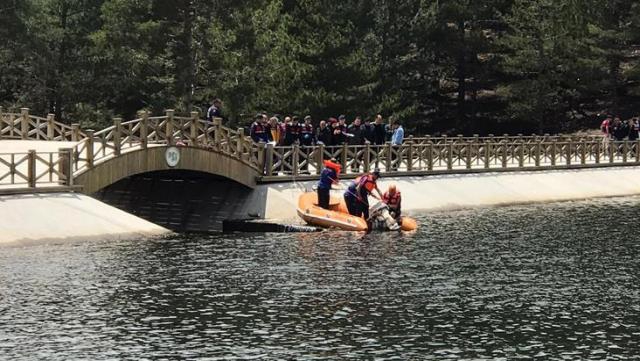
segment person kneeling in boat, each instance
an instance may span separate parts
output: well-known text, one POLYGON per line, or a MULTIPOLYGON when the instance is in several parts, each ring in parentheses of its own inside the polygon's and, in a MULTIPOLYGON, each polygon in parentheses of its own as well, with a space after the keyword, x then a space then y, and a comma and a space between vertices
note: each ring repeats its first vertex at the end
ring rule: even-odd
POLYGON ((400 191, 397 191, 395 184, 391 184, 388 188, 387 192, 385 192, 382 198, 382 201, 387 204, 390 214, 393 218, 398 219, 401 217, 401 196, 400 191))
POLYGON ((318 205, 322 208, 329 209, 330 201, 330 191, 333 184, 337 184, 339 181, 339 175, 342 167, 333 160, 326 160, 323 162, 325 168, 321 171, 320 179, 317 185, 317 189, 318 205))
POLYGON ((351 215, 359 217, 364 215, 365 220, 369 220, 369 209, 368 196, 370 195, 379 200, 381 200, 382 194, 377 185, 377 181, 381 175, 377 168, 374 172, 363 175, 357 178, 347 189, 344 194, 344 199, 347 206, 348 210, 351 215), (378 196, 373 194, 373 190, 377 190, 378 196))

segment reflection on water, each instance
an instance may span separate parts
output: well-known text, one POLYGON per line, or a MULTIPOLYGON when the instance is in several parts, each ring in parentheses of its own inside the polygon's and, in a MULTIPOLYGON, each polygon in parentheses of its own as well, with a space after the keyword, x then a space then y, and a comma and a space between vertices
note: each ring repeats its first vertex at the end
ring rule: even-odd
POLYGON ((640 251, 636 228, 640 227, 640 199, 634 198, 474 210, 423 215, 423 229, 411 235, 334 233, 277 235, 218 235, 110 243, 95 242, 0 248, 0 359, 172 359, 400 359, 624 359, 640 355, 640 341, 638 280, 640 251))

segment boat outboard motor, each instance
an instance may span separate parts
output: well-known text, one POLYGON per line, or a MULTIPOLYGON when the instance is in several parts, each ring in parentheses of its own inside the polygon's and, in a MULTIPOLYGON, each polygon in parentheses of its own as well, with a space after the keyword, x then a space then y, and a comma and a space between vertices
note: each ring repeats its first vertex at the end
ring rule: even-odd
POLYGON ((388 206, 383 202, 379 202, 371 207, 369 212, 370 214, 369 222, 371 226, 370 225, 370 230, 388 230, 395 231, 400 229, 400 226, 392 216, 390 215, 388 206))

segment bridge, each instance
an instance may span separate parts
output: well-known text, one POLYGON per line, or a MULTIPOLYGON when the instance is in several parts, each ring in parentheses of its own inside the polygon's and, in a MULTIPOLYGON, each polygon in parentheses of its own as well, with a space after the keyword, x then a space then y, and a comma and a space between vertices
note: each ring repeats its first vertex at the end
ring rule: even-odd
POLYGON ((322 159, 335 158, 341 163, 346 178, 377 168, 387 175, 408 176, 480 172, 528 171, 634 165, 640 164, 640 141, 604 142, 600 136, 533 135, 473 137, 408 137, 402 145, 347 145, 332 147, 321 145, 309 147, 295 145, 287 147, 255 143, 245 135, 243 128, 231 129, 222 125, 220 118, 210 122, 200 118, 196 111, 188 117, 176 116, 171 109, 159 117, 142 111, 139 118, 127 121, 115 118, 112 126, 96 131, 59 123, 51 113, 46 117, 32 116, 26 107, 19 113, 4 113, 0 107, 0 193, 30 192, 72 189, 92 194, 127 177, 151 172, 177 170, 201 172, 232 180, 251 189, 261 183, 316 179, 322 168, 322 159), (179 154, 176 164, 169 165, 166 158, 168 149, 179 154))
POLYGON ((251 193, 261 184, 315 180, 321 171, 323 159, 336 158, 343 166, 343 178, 350 178, 378 167, 385 176, 422 176, 452 174, 537 171, 640 165, 640 141, 608 142, 597 136, 538 135, 451 137, 408 137, 402 145, 345 145, 334 147, 320 145, 309 147, 295 145, 287 147, 253 142, 242 128, 231 129, 222 125, 221 119, 203 120, 196 111, 185 117, 176 115, 172 109, 157 117, 143 111, 136 119, 125 121, 115 118, 111 126, 98 131, 60 123, 51 115, 40 117, 31 115, 26 107, 18 113, 3 112, 0 107, 0 195, 29 193, 82 192, 169 228, 199 230, 228 216, 246 216, 246 210, 239 205, 250 202, 256 203, 251 193))

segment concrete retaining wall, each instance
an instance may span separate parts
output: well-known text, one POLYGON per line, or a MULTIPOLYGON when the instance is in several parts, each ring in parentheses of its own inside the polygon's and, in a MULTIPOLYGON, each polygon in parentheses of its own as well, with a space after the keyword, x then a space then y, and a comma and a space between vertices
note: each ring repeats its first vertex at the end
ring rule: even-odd
POLYGON ((13 195, 0 196, 0 244, 58 241, 85 240, 136 239, 167 234, 168 230, 87 196, 75 193, 51 193, 47 194, 13 195))
MULTIPOLYGON (((395 183, 402 192, 403 210, 409 212, 457 209, 475 207, 585 199, 589 198, 634 195, 640 194, 640 167, 617 167, 611 168, 527 172, 467 174, 459 175, 443 175, 420 177, 381 178, 379 182, 380 190, 384 191, 389 184, 395 183)), ((297 195, 306 188, 310 190, 315 182, 260 185, 256 191, 255 205, 266 203, 264 217, 288 220, 297 220, 296 209, 297 195), (261 202, 262 195, 266 195, 266 202, 261 202)), ((342 191, 334 193, 340 195, 342 191)))

